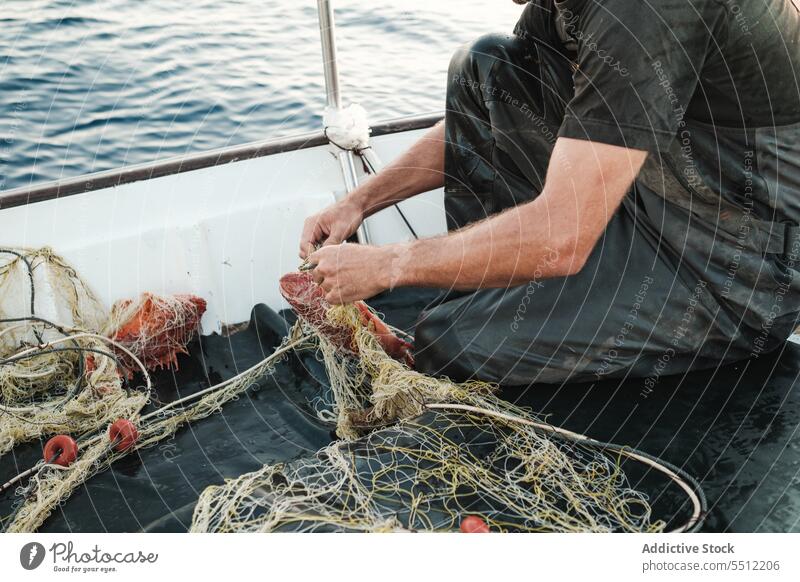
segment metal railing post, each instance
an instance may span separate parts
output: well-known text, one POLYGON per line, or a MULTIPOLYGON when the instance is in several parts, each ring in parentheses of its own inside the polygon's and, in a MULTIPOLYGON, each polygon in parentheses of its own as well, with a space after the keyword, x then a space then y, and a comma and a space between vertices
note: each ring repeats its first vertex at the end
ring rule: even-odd
POLYGON ((330 0, 317 0, 323 62, 324 77, 326 92, 326 103, 328 107, 341 109, 341 102, 335 36, 335 24, 333 10, 330 0))
MULTIPOLYGON (((337 60, 335 36, 335 23, 332 5, 330 0, 317 0, 320 32, 326 93, 326 105, 331 108, 342 109, 337 60)), ((344 179, 345 188, 348 193, 355 189, 358 185, 358 177, 354 161, 354 155, 352 151, 344 151, 340 150, 337 155, 344 179)), ((359 228, 356 234, 359 242, 365 244, 369 244, 370 238, 365 221, 359 228)))

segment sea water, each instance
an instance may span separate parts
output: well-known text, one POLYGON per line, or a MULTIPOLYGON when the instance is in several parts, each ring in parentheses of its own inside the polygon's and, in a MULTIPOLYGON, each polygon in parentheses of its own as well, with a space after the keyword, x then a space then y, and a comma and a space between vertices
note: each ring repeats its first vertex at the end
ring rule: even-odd
MULTIPOLYGON (((311 0, 247 0, 209 1, 159 0, 145 3, 128 0, 1 0, 0 5, 0 190, 198 151, 320 128, 324 97, 322 65, 315 1, 311 0)), ((511 32, 522 7, 509 0, 402 0, 334 0, 344 102, 361 102, 375 121, 397 116, 443 110, 446 70, 451 55, 458 46, 486 32, 511 32)))

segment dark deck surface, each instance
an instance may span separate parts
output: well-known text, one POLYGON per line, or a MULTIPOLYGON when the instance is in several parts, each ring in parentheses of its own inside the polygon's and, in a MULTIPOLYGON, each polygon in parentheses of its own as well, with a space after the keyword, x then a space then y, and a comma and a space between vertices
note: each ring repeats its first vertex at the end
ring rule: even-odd
MULTIPOLYGON (((650 395, 643 396, 644 380, 613 381, 594 385, 532 386, 526 389, 505 389, 504 396, 548 415, 548 422, 606 441, 633 446, 684 468, 701 481, 712 508, 704 529, 708 531, 800 531, 800 395, 796 389, 800 367, 800 346, 787 344, 781 353, 708 372, 662 378, 650 395)), ((181 429, 174 438, 117 462, 111 470, 94 477, 45 523, 41 531, 183 531, 189 526, 195 499, 205 487, 271 463, 308 456, 332 440, 331 427, 315 419, 308 403, 320 390, 314 377, 324 378, 324 370, 312 357, 291 358, 279 366, 277 373, 239 399, 226 405, 221 413, 181 429)), ((192 355, 181 359, 181 371, 158 375, 159 398, 165 402, 231 376, 271 353, 286 328, 283 320, 265 307, 256 307, 249 328, 230 337, 210 336, 193 349, 192 355)), ((409 328, 431 294, 401 291, 372 303, 394 323, 409 328)), ((40 456, 40 444, 19 447, 0 461, 0 482, 33 464, 40 456)), ((0 495, 0 515, 10 514, 11 494, 0 495)))

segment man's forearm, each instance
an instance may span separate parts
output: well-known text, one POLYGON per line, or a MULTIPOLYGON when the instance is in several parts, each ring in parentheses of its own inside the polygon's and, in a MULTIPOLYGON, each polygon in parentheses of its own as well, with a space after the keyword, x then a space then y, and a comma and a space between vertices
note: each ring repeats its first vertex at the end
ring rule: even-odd
POLYGON ((348 196, 348 200, 358 205, 363 211, 365 217, 391 205, 421 193, 441 187, 444 182, 444 123, 440 122, 431 129, 406 152, 376 175, 361 185, 348 196))
POLYGON ((558 237, 547 228, 529 228, 525 223, 536 222, 537 204, 530 203, 507 211, 499 215, 446 236, 403 243, 394 247, 391 287, 406 286, 441 287, 456 289, 496 288, 518 285, 536 278, 543 279, 571 274, 582 268, 582 262, 577 258, 575 241, 570 236, 558 237))
POLYGON ((534 200, 449 235, 431 239, 381 246, 350 244, 327 245, 310 254, 308 260, 316 266, 313 272, 314 279, 323 289, 327 301, 338 304, 368 298, 386 289, 402 286, 421 286, 461 289, 517 286, 528 281, 575 274, 583 268, 599 238, 628 190, 646 157, 647 152, 559 137, 552 154, 544 191, 534 200))
POLYGON ((423 286, 468 289, 514 286, 532 280, 571 275, 581 270, 596 243, 631 184, 646 156, 644 152, 600 144, 561 138, 553 153, 544 191, 534 200, 447 236, 401 244, 387 250, 390 267, 388 286, 423 286))

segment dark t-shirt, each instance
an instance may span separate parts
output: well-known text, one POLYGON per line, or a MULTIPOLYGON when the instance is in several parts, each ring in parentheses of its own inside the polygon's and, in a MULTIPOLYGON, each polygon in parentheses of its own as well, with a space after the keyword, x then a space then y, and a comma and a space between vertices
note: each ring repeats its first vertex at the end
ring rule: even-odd
POLYGON ((573 65, 574 92, 558 135, 649 151, 650 155, 637 180, 636 209, 658 237, 657 244, 697 280, 708 281, 708 289, 731 314, 771 335, 787 334, 800 310, 800 190, 800 16, 792 0, 531 0, 515 31, 560 53, 573 65))
POLYGON ((576 40, 575 96, 569 106, 562 134, 580 137, 587 131, 598 140, 642 149, 665 148, 675 135, 683 118, 723 126, 761 126, 784 125, 800 122, 800 20, 797 9, 790 0, 555 0, 565 32, 576 40))

